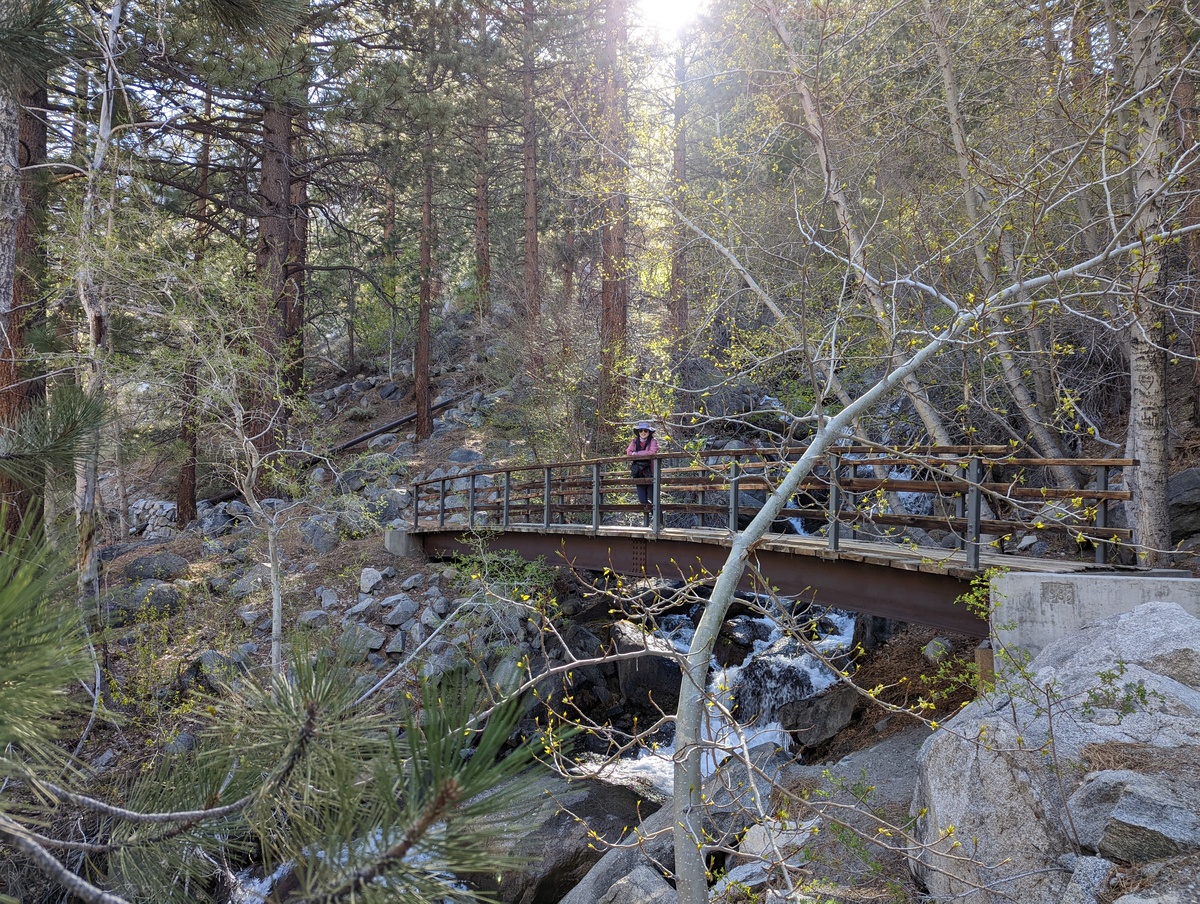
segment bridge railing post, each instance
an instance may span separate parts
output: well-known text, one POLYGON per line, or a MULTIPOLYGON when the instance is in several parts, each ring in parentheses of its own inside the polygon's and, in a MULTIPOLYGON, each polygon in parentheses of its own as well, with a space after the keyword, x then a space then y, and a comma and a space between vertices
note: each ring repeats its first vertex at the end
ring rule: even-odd
POLYGON ((414 532, 419 529, 420 505, 420 493, 416 484, 412 484, 412 498, 413 504, 412 523, 414 532))
MULTIPOLYGON (((955 493, 954 498, 955 518, 961 520, 966 518, 966 500, 964 494, 960 493, 955 493)), ((957 535, 957 547, 961 550, 967 549, 967 535, 965 530, 957 535)))
POLYGON ((981 538, 981 504, 982 460, 976 455, 970 459, 968 468, 967 527, 968 540, 966 550, 966 561, 968 568, 977 569, 979 565, 981 538))
POLYGON ((660 521, 662 514, 660 493, 661 485, 661 468, 662 460, 656 457, 652 461, 652 532, 657 534, 660 528, 660 521))
MULTIPOLYGON (((1097 501, 1097 507, 1095 519, 1095 524, 1098 536, 1095 542, 1095 561, 1099 564, 1105 564, 1107 560, 1108 540, 1099 535, 1107 527, 1108 523, 1107 511, 1108 501, 1106 497, 1102 496, 1097 501)), ((1109 488, 1109 467, 1102 465, 1097 470, 1097 490, 1105 494, 1109 488)))
POLYGON ((829 455, 829 477, 828 520, 827 538, 828 548, 832 551, 838 551, 840 543, 840 512, 842 504, 841 491, 838 474, 840 468, 841 458, 840 453, 832 452, 829 455))
POLYGON ((510 516, 512 471, 506 471, 504 477, 503 499, 502 506, 502 524, 506 529, 510 524, 510 516))
POLYGON ((601 466, 598 462, 592 465, 592 512, 591 525, 593 533, 597 533, 601 522, 601 481, 602 477, 601 466))
POLYGON ((439 485, 439 500, 438 527, 445 527, 447 484, 447 479, 441 478, 439 485))
POLYGON ((740 461, 735 457, 731 462, 729 488, 728 525, 731 531, 736 532, 738 528, 738 519, 740 472, 740 461))
POLYGON ((476 506, 476 476, 473 472, 469 477, 468 494, 468 525, 472 530, 475 526, 476 506))
POLYGON ((543 492, 543 527, 548 528, 551 522, 552 478, 552 471, 549 467, 544 469, 543 492))

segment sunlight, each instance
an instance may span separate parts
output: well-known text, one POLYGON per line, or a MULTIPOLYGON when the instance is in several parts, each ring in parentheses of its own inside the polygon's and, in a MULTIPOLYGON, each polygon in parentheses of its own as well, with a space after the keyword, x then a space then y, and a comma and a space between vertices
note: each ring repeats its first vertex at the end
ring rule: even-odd
POLYGON ((705 4, 703 0, 638 0, 635 4, 636 18, 647 27, 656 31, 663 38, 673 37, 679 30, 694 21, 705 4))

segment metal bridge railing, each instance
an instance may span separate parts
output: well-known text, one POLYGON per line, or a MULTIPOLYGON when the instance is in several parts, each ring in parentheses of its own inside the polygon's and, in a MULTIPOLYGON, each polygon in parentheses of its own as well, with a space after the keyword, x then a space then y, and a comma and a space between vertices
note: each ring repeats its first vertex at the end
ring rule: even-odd
MULTIPOLYGON (((909 528, 947 531, 964 552, 969 567, 978 569, 980 549, 988 544, 1001 547, 1021 531, 1064 532, 1081 544, 1094 544, 1096 562, 1104 562, 1111 547, 1130 541, 1131 531, 1109 527, 1108 503, 1131 498, 1128 490, 1110 488, 1111 472, 1136 467, 1134 460, 1072 458, 1064 463, 1093 475, 1086 489, 1044 486, 1045 469, 1064 462, 1016 455, 1009 447, 917 447, 885 450, 872 446, 837 446, 814 469, 780 513, 777 525, 798 521, 825 537, 829 548, 836 551, 846 532, 883 539, 909 528), (919 512, 902 510, 913 499, 919 512)), ((638 480, 629 475, 629 460, 625 456, 486 469, 440 475, 413 483, 413 530, 503 528, 523 522, 550 531, 569 524, 595 533, 607 526, 642 526, 655 536, 669 519, 671 529, 720 528, 735 531, 745 527, 805 448, 734 449, 662 453, 654 458, 652 476, 638 480), (636 485, 649 485, 649 506, 637 503, 636 485)))

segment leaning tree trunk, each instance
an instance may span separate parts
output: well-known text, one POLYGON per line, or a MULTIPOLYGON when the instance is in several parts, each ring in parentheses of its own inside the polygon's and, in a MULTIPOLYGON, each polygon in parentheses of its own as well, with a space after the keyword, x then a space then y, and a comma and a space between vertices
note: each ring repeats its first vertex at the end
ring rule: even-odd
MULTIPOLYGON (((84 253, 74 275, 75 288, 84 314, 88 337, 87 350, 77 375, 85 390, 97 397, 105 396, 106 365, 109 342, 109 318, 107 290, 100 280, 87 249, 94 242, 100 229, 101 178, 113 137, 112 125, 113 107, 117 97, 115 63, 119 46, 119 33, 124 9, 122 0, 115 0, 104 33, 104 80, 99 117, 96 127, 96 143, 88 170, 81 205, 78 246, 84 253)), ((100 521, 97 502, 100 443, 97 438, 76 464, 75 506, 77 535, 77 580, 81 598, 97 599, 99 594, 99 568, 98 545, 100 521)))
MULTIPOLYGON (((975 235, 989 235, 983 221, 987 208, 981 210, 978 199, 984 196, 984 191, 976 182, 974 175, 975 166, 968 143, 966 125, 961 111, 959 87, 950 52, 945 9, 929 0, 925 0, 925 15, 934 37, 934 44, 942 77, 945 107, 961 178, 965 187, 963 195, 969 221, 975 235)), ((988 314, 992 329, 990 338, 996 343, 996 354, 1005 384, 1038 449, 1044 456, 1061 461, 1067 458, 1058 436, 1050 428, 1039 402, 1026 386, 1015 347, 1007 335, 1008 328, 997 314, 988 314)), ((993 285, 996 276, 983 241, 975 241, 974 248, 977 270, 984 285, 993 285)), ((1076 488, 1079 484, 1079 478, 1073 467, 1057 463, 1047 469, 1053 476, 1056 485, 1062 488, 1076 488)), ((993 233, 991 237, 1001 244, 1005 241, 993 233)))

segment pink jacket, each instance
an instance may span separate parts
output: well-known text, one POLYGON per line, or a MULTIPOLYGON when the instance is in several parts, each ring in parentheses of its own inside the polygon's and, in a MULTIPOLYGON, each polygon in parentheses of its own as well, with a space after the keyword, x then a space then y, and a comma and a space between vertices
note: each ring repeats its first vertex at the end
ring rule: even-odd
POLYGON ((649 440, 647 446, 642 450, 637 449, 637 441, 636 437, 629 445, 626 451, 627 456, 643 457, 656 455, 659 451, 659 447, 657 439, 652 435, 649 440))

